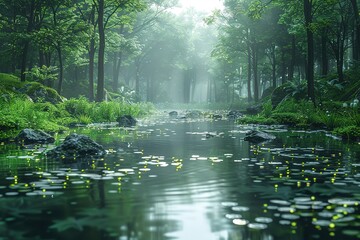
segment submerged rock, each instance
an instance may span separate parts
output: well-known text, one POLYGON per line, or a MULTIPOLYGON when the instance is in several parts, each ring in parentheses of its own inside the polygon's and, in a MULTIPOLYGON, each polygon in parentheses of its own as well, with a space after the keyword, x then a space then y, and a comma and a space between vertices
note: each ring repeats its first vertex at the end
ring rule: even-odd
POLYGON ((103 157, 106 153, 105 149, 100 145, 85 135, 80 135, 73 133, 65 138, 63 143, 57 147, 47 152, 47 156, 51 158, 61 159, 61 160, 66 162, 87 159, 93 157, 103 157))
POLYGON ((134 118, 130 115, 126 115, 119 117, 117 120, 119 126, 122 127, 130 127, 135 126, 137 122, 135 118, 134 118))
POLYGON ((53 143, 55 140, 52 136, 40 130, 27 129, 23 129, 15 138, 15 142, 22 144, 28 145, 29 144, 38 144, 49 143, 53 143))
POLYGON ((250 132, 246 133, 246 138, 245 136, 244 140, 247 141, 257 144, 255 143, 259 143, 269 141, 276 139, 276 137, 274 135, 260 131, 252 130, 250 132))

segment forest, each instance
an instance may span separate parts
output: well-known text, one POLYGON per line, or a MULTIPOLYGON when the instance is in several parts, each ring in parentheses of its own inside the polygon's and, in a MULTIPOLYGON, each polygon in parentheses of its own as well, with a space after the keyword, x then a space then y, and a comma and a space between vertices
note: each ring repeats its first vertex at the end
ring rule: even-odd
POLYGON ((0 239, 9 240, 48 239, 129 240, 234 240, 238 239, 267 240, 339 239, 346 240, 360 239, 360 17, 359 0, 0 0, 0 239))

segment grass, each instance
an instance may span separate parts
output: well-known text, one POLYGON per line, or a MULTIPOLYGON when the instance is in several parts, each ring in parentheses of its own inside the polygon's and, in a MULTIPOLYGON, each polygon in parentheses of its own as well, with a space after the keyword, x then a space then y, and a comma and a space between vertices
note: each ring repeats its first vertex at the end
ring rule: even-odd
POLYGON ((21 130, 25 128, 30 128, 43 130, 47 132, 58 132, 68 129, 68 126, 79 123, 86 124, 100 122, 115 122, 117 118, 123 115, 131 115, 134 117, 139 117, 149 113, 154 109, 153 105, 144 103, 131 104, 120 101, 105 102, 97 103, 92 103, 83 97, 70 99, 66 101, 55 104, 48 102, 34 101, 27 96, 27 93, 31 94, 37 89, 42 88, 50 92, 50 96, 59 97, 55 90, 47 88, 40 83, 26 82, 22 83, 17 77, 7 74, 0 74, 0 139, 6 139, 14 137, 21 130), (26 93, 21 93, 20 89, 24 89, 26 85, 26 93))
POLYGON ((260 114, 253 116, 246 116, 237 120, 238 123, 243 124, 247 124, 251 123, 256 124, 265 124, 269 125, 276 124, 282 124, 297 128, 322 128, 331 131, 335 134, 347 139, 353 139, 360 138, 360 106, 343 108, 341 103, 332 101, 324 103, 316 108, 311 102, 303 100, 298 101, 292 98, 289 98, 278 105, 275 109, 271 109, 270 106, 271 102, 270 101, 263 103, 263 110, 260 114))

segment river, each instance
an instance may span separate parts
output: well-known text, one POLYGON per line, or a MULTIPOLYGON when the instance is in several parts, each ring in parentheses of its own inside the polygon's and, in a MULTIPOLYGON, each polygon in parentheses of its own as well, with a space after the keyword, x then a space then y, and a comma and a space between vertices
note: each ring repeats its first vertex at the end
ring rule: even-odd
POLYGON ((164 116, 154 119, 142 120, 135 130, 96 126, 72 130, 88 135, 107 149, 108 153, 104 159, 88 161, 69 165, 60 163, 57 159, 47 159, 42 155, 47 145, 29 149, 22 149, 12 144, 0 146, 0 239, 89 239, 150 240, 234 240, 247 239, 251 240, 350 239, 360 239, 360 145, 356 143, 345 143, 334 138, 323 131, 303 131, 289 130, 283 127, 239 126, 228 120, 212 120, 208 119, 178 120, 164 116), (245 131, 255 128, 263 129, 278 137, 274 141, 256 145, 244 141, 245 131))

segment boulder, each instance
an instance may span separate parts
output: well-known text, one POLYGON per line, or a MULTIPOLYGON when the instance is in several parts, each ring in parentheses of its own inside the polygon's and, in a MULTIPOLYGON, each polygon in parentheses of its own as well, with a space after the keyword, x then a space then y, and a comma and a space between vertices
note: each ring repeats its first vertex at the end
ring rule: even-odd
POLYGON ((117 120, 119 126, 122 127, 130 127, 135 126, 137 122, 135 118, 134 118, 130 115, 126 115, 119 117, 117 120))
POLYGON ((32 144, 36 144, 53 143, 55 140, 52 136, 40 130, 27 129, 23 129, 15 138, 15 142, 20 143, 18 144, 23 144, 27 145, 32 144))
POLYGON ((244 139, 245 141, 249 141, 249 142, 257 144, 260 143, 268 141, 271 141, 277 138, 274 135, 260 131, 252 130, 247 133, 246 132, 246 137, 244 139))
POLYGON ((169 116, 172 117, 177 117, 178 116, 178 112, 176 111, 171 111, 170 113, 169 111, 169 116))
POLYGON ((106 153, 105 149, 100 145, 85 135, 81 135, 74 133, 65 138, 63 143, 57 147, 47 152, 47 157, 51 158, 60 159, 65 162, 69 162, 73 161, 86 159, 90 158, 103 157, 106 153))
POLYGON ((239 118, 243 116, 242 112, 239 110, 232 110, 228 112, 227 117, 231 119, 235 119, 239 118))
POLYGON ((18 89, 18 92, 25 94, 34 102, 49 102, 53 104, 57 104, 63 102, 64 102, 64 100, 55 90, 44 86, 39 83, 28 83, 30 84, 25 84, 22 88, 18 89))

